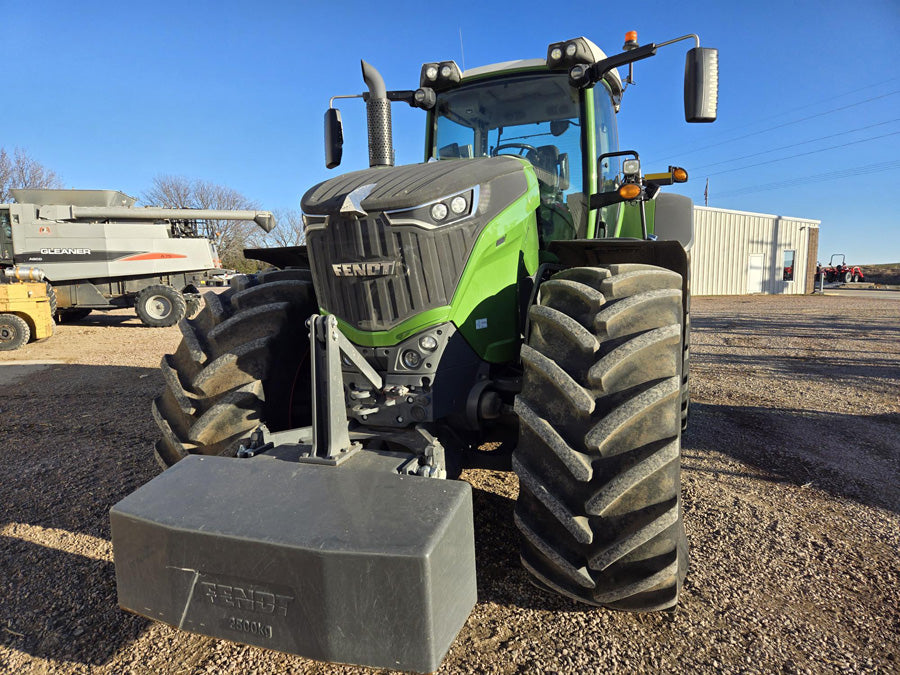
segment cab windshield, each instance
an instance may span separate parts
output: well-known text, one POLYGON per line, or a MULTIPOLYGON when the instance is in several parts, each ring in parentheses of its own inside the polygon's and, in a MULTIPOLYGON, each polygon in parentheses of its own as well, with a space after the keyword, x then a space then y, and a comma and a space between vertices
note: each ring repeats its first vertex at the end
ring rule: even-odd
POLYGON ((529 74, 465 86, 439 94, 435 106, 434 140, 431 155, 435 160, 510 155, 520 156, 532 164, 539 182, 541 205, 538 213, 541 238, 545 241, 585 236, 587 221, 587 173, 582 165, 582 140, 583 120, 580 91, 569 86, 567 74, 529 74))

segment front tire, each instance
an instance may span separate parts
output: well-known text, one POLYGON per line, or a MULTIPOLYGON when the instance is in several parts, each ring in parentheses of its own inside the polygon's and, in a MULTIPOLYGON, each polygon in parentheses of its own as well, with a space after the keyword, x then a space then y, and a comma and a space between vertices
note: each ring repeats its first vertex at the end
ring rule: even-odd
POLYGON ((31 333, 28 323, 16 314, 0 314, 0 351, 10 351, 18 349, 28 343, 31 333))
POLYGON ((145 325, 152 327, 169 327, 179 322, 186 315, 186 302, 184 296, 176 289, 168 285, 156 284, 147 287, 138 292, 135 298, 135 309, 138 316, 145 325))
POLYGON ((170 466, 188 454, 199 454, 232 456, 258 425, 264 422, 271 431, 310 424, 310 384, 307 331, 304 322, 318 310, 309 270, 286 269, 265 272, 253 277, 239 277, 232 280, 231 288, 220 294, 206 292, 204 307, 196 319, 179 322, 183 339, 175 354, 164 356, 161 365, 167 388, 153 402, 152 411, 162 437, 156 444, 156 455, 162 466, 170 466))
POLYGON ((532 332, 522 351, 525 382, 514 406, 520 418, 520 439, 512 461, 521 486, 514 517, 522 536, 521 561, 540 585, 579 601, 626 611, 656 611, 675 607, 689 561, 680 498, 681 371, 683 362, 681 277, 677 273, 647 265, 632 264, 595 268, 574 268, 560 272, 541 286, 541 301, 530 309, 532 332))

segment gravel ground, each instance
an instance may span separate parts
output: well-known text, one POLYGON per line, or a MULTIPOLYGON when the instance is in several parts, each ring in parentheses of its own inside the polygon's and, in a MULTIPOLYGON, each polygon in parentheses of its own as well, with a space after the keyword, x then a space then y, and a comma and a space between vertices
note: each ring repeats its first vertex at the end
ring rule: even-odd
MULTIPOLYGON (((512 514, 517 485, 514 475, 476 470, 464 475, 474 488, 479 601, 440 669, 442 673, 594 673, 599 671, 736 672, 900 672, 900 302, 881 299, 876 291, 871 298, 801 297, 784 296, 695 298, 692 309, 692 417, 684 439, 684 507, 693 558, 680 608, 675 614, 631 615, 582 607, 534 589, 518 562, 512 514)), ((184 633, 122 612, 117 608, 107 512, 110 506, 158 473, 150 445, 156 434, 149 412, 150 399, 163 387, 157 363, 179 340, 178 329, 146 329, 125 309, 61 327, 52 339, 0 357, 0 432, 3 467, 0 496, 0 671, 19 673, 153 673, 375 672, 331 665, 184 633), (32 360, 57 361, 49 365, 28 364, 32 360)))

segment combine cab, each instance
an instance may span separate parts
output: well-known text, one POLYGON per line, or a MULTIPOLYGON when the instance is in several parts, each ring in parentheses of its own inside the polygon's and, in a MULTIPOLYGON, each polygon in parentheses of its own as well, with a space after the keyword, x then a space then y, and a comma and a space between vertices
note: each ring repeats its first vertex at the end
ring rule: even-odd
MULTIPOLYGON (((688 252, 692 242, 692 204, 687 198, 660 194, 661 187, 688 179, 679 167, 645 175, 637 152, 618 150, 615 119, 633 62, 653 56, 662 45, 692 38, 685 74, 685 115, 688 122, 712 122, 716 114, 717 53, 692 36, 642 47, 630 33, 622 53, 609 57, 585 37, 550 44, 545 57, 460 71, 453 61, 424 63, 417 90, 388 91, 376 70, 364 62, 370 168, 338 176, 311 188, 302 199, 308 247, 251 251, 251 255, 281 268, 236 280, 194 319, 181 322, 185 340, 162 364, 167 386, 152 408, 161 432, 155 452, 167 471, 111 509, 120 606, 184 629, 331 661, 428 672, 436 669, 476 601, 471 493, 468 484, 454 480, 465 467, 515 470, 520 488, 515 514, 523 566, 540 587, 587 604, 631 612, 674 609, 689 562, 680 495, 680 435, 688 413, 688 252), (390 107, 394 100, 422 109, 426 117, 426 162, 394 168, 390 107), (616 70, 630 68, 624 84, 616 70)), ((340 164, 343 134, 337 109, 326 112, 326 166, 340 164)))

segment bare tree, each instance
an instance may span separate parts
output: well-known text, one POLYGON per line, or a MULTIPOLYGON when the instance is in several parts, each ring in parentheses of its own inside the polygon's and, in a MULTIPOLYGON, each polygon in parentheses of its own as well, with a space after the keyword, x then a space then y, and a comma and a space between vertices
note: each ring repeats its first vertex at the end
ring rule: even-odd
MULTIPOLYGON (((188 208, 230 210, 253 210, 259 208, 258 204, 250 200, 241 193, 229 187, 197 179, 191 179, 181 176, 161 175, 154 178, 152 187, 142 195, 142 200, 149 205, 170 208, 188 208)), ((198 234, 214 241, 217 247, 224 266, 242 271, 253 271, 255 264, 245 259, 242 252, 245 247, 254 246, 262 239, 263 233, 254 222, 214 220, 198 222, 198 234)))
POLYGON ((266 235, 263 241, 263 245, 270 246, 287 247, 300 246, 306 244, 306 235, 300 212, 292 209, 275 211, 276 225, 274 229, 266 235))
POLYGON ((11 190, 17 188, 62 188, 62 182, 58 175, 30 156, 23 149, 16 147, 11 157, 4 148, 0 148, 0 203, 8 203, 12 201, 11 190))

